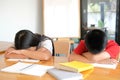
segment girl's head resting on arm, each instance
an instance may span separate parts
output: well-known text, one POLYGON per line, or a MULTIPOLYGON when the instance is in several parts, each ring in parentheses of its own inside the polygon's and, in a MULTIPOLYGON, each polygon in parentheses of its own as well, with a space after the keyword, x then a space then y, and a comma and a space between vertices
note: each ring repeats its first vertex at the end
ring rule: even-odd
POLYGON ((21 30, 17 32, 15 36, 15 42, 14 40, 15 46, 15 48, 18 49, 25 49, 36 46, 39 44, 39 39, 35 34, 28 30, 21 30))
POLYGON ((90 31, 86 34, 85 39, 85 43, 88 50, 90 52, 94 54, 95 54, 99 53, 105 49, 107 43, 107 39, 108 40, 105 32, 99 29, 95 29, 90 31))

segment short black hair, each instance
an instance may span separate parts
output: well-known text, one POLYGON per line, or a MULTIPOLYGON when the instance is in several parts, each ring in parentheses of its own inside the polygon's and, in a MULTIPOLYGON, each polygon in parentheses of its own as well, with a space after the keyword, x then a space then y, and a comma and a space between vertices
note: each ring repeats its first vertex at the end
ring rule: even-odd
POLYGON ((86 34, 85 39, 85 43, 88 50, 90 52, 93 54, 96 54, 101 52, 102 51, 103 51, 106 46, 108 38, 107 40, 107 36, 105 32, 99 29, 95 29, 90 31, 86 34))

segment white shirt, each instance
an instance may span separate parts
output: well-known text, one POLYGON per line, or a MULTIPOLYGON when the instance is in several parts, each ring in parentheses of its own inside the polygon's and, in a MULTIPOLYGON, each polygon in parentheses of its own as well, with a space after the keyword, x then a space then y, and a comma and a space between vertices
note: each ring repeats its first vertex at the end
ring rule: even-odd
POLYGON ((53 52, 53 48, 52 41, 47 39, 47 40, 40 42, 39 46, 41 47, 45 47, 47 49, 51 52, 52 55, 53 52))

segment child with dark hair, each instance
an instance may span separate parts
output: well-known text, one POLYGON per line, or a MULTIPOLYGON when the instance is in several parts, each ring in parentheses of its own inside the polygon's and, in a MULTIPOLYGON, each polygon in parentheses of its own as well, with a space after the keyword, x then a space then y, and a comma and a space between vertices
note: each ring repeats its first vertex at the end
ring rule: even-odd
POLYGON ((29 58, 33 59, 46 60, 50 59, 53 54, 54 56, 54 47, 52 39, 46 36, 38 34, 36 34, 28 30, 21 30, 17 32, 15 36, 14 47, 12 47, 8 48, 5 52, 5 58, 29 58))
POLYGON ((103 51, 103 49, 105 49, 107 42, 108 41, 107 38, 106 34, 101 30, 95 30, 88 32, 88 33, 85 37, 85 43, 88 50, 90 52, 94 54, 101 53, 99 52, 103 51))
POLYGON ((110 64, 115 63, 118 61, 116 60, 119 53, 119 45, 113 40, 108 40, 106 34, 106 33, 99 29, 95 29, 90 31, 86 34, 86 35, 84 40, 81 40, 77 47, 75 48, 69 57, 69 59, 70 61, 77 60, 79 61, 91 63, 91 62, 94 63, 92 62, 102 63, 106 63, 110 64))

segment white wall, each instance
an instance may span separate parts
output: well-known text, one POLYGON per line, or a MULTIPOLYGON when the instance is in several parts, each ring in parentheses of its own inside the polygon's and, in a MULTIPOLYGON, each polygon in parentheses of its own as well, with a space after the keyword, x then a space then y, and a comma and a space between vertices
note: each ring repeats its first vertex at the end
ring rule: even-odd
POLYGON ((43 24, 42 19, 42 0, 0 0, 0 41, 7 41, 12 42, 14 41, 14 37, 17 31, 21 30, 22 29, 28 29, 36 33, 42 33, 42 28, 43 24))

